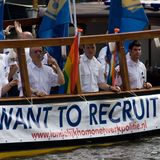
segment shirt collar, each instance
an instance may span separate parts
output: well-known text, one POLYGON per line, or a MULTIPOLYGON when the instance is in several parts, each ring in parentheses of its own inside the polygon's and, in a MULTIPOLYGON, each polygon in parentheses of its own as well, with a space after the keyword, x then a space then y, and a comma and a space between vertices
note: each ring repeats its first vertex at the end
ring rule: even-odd
POLYGON ((30 62, 31 69, 40 69, 32 62, 30 62))
POLYGON ((132 65, 138 65, 140 61, 138 59, 138 62, 136 62, 131 59, 129 60, 132 65))
POLYGON ((92 61, 90 60, 95 61, 97 59, 94 57, 94 55, 92 59, 88 59, 88 58, 84 52, 83 57, 84 61, 92 61))

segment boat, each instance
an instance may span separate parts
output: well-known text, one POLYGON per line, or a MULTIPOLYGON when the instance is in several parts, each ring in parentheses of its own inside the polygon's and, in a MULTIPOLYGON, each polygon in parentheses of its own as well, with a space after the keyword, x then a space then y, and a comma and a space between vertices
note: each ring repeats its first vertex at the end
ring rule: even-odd
MULTIPOLYGON (((36 39, 30 40, 24 39, 4 40, 0 41, 0 48, 17 48, 18 58, 20 65, 20 71, 23 77, 23 85, 24 97, 16 97, 0 98, 0 159, 18 156, 41 154, 48 152, 58 151, 76 148, 80 146, 107 144, 111 144, 114 142, 119 142, 125 140, 132 140, 136 138, 142 138, 145 136, 156 134, 160 132, 160 107, 160 87, 157 86, 150 89, 131 90, 129 85, 126 67, 126 61, 124 52, 123 41, 136 39, 140 40, 145 39, 152 39, 158 37, 160 34, 160 29, 135 32, 114 34, 89 35, 80 37, 80 44, 96 43, 97 44, 109 42, 117 42, 117 46, 119 51, 121 74, 123 82, 123 90, 119 93, 114 93, 110 91, 102 91, 95 93, 67 94, 58 94, 41 97, 32 97, 30 91, 27 76, 27 70, 24 49, 25 47, 48 46, 67 45, 71 45, 75 37, 59 38, 36 39)), ((34 18, 29 19, 24 19, 20 21, 22 25, 39 23, 39 19, 37 22, 34 18)), ((13 24, 13 21, 5 21, 5 25, 13 24)))

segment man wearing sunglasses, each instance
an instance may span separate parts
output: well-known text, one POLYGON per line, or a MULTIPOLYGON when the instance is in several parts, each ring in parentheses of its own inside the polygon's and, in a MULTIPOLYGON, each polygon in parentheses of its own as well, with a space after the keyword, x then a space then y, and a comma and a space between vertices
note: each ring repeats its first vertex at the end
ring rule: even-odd
POLYGON ((51 87, 58 86, 64 84, 65 80, 64 79, 63 73, 60 68, 55 59, 52 59, 52 62, 51 67, 43 64, 42 61, 45 53, 42 51, 42 47, 32 47, 34 48, 30 48, 30 56, 32 60, 27 66, 28 68, 28 72, 30 85, 32 94, 36 96, 42 96, 49 95, 50 93, 51 87), (54 71, 53 69, 52 67, 54 67, 54 71))

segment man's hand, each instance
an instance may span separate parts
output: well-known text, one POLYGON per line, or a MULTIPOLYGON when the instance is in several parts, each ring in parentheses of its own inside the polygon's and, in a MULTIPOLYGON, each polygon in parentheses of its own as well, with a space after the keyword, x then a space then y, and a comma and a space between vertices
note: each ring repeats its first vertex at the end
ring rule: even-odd
POLYGON ((5 28, 4 33, 6 35, 10 35, 11 34, 10 30, 15 27, 13 25, 9 25, 5 28))

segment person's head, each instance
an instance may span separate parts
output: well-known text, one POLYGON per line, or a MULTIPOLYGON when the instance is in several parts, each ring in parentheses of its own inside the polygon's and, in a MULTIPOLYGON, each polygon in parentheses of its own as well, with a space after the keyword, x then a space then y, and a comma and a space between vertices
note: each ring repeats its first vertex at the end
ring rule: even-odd
POLYGON ((31 48, 30 49, 30 56, 34 64, 41 64, 41 60, 42 62, 44 55, 44 51, 43 53, 42 47, 33 47, 31 48))
POLYGON ((94 44, 85 44, 84 47, 84 51, 86 55, 88 58, 88 59, 92 59, 93 57, 94 55, 95 57, 96 51, 96 45, 94 44))
POLYGON ((131 59, 136 62, 138 61, 141 55, 141 43, 139 41, 135 40, 129 44, 129 51, 131 59))

